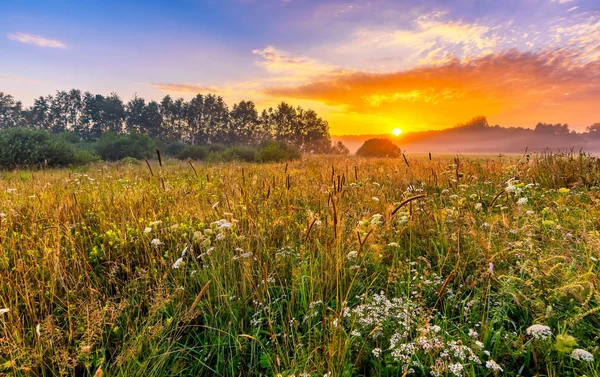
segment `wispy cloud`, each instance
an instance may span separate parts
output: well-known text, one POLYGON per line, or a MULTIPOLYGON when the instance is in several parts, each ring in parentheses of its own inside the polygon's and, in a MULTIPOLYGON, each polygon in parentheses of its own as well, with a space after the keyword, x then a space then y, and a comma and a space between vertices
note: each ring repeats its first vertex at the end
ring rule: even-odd
POLYGON ((66 49, 68 48, 67 44, 61 41, 53 39, 49 39, 39 35, 35 35, 26 33, 12 33, 7 35, 7 38, 18 42, 35 46, 47 48, 53 48, 66 49))
POLYGON ((286 51, 280 50, 272 46, 268 46, 263 49, 256 49, 251 52, 261 58, 256 64, 262 67, 269 73, 277 75, 277 81, 284 81, 293 82, 302 81, 309 78, 317 77, 324 74, 329 74, 339 69, 338 67, 322 62, 318 60, 303 56, 296 56, 286 51))
POLYGON ((149 85, 153 88, 157 90, 162 92, 173 93, 183 93, 202 94, 209 93, 218 94, 224 91, 220 88, 215 86, 208 86, 200 84, 180 83, 150 83, 149 85))

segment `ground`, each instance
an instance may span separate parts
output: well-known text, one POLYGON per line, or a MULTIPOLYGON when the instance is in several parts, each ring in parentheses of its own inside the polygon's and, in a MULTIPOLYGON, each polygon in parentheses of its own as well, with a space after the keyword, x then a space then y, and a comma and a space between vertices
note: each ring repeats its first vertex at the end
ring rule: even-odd
POLYGON ((352 157, 308 157, 286 164, 212 164, 166 161, 162 167, 151 161, 152 172, 144 163, 97 164, 81 169, 7 171, 0 175, 0 372, 13 376, 87 375, 106 376, 256 375, 273 376, 357 376, 361 375, 506 376, 599 376, 600 366, 600 298, 597 277, 600 272, 599 167, 597 159, 583 155, 541 155, 502 157, 434 156, 368 160, 352 157))

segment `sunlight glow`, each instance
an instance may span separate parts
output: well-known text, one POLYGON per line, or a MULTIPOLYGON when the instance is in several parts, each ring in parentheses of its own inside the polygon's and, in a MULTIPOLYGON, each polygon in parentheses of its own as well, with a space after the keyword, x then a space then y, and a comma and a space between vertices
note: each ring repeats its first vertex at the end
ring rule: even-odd
POLYGON ((398 128, 394 128, 392 131, 393 135, 398 136, 402 133, 402 130, 398 128))

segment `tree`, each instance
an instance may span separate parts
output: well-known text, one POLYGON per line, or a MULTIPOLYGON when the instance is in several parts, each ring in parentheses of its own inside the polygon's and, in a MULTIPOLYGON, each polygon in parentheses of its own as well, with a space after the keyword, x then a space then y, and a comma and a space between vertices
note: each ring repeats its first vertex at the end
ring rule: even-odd
POLYGON ((350 154, 350 152, 348 148, 340 141, 339 140, 336 144, 331 147, 331 152, 334 154, 342 155, 346 155, 350 154))
POLYGON ((0 92, 0 129, 15 127, 21 125, 23 122, 22 106, 21 102, 17 101, 10 95, 0 92))
POLYGON ((228 140, 231 144, 242 145, 250 145, 260 143, 268 138, 267 132, 261 123, 254 103, 250 101, 242 101, 239 103, 234 105, 229 116, 229 126, 230 126, 228 140))
POLYGON ((373 138, 365 141, 363 145, 359 148, 356 154, 359 156, 368 157, 398 157, 401 153, 400 148, 390 140, 385 138, 373 138))
POLYGON ((555 124, 548 124, 539 122, 536 126, 534 130, 537 133, 548 135, 567 135, 570 133, 568 125, 559 123, 555 124))

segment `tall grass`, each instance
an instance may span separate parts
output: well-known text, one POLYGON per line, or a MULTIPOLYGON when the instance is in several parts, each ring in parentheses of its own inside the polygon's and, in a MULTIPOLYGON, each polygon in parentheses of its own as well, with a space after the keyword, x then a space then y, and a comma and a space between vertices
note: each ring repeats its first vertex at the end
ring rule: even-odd
POLYGON ((600 247, 598 161, 589 155, 544 155, 518 157, 410 157, 406 159, 310 158, 285 164, 258 165, 249 163, 207 164, 167 161, 152 164, 153 175, 145 165, 95 164, 88 169, 3 172, 0 181, 0 309, 7 309, 0 316, 0 373, 16 376, 91 375, 117 376, 212 375, 352 376, 365 375, 495 375, 598 376, 600 368, 600 294, 598 290, 600 247), (533 324, 548 326, 553 335, 540 339, 525 330, 533 324), (577 348, 593 354, 594 361, 578 360, 577 348))

